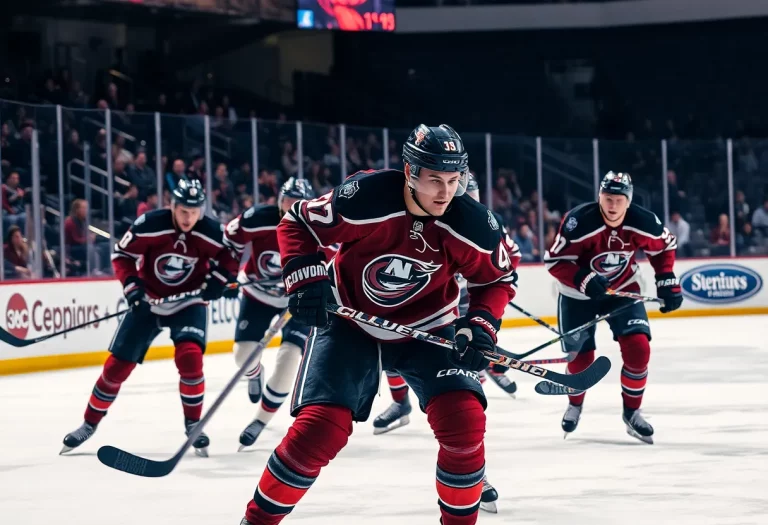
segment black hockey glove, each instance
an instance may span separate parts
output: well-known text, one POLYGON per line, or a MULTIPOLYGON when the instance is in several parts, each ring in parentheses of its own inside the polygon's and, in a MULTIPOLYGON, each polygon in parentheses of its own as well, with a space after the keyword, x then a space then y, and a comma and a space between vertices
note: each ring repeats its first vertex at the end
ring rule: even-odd
POLYGON ((455 340, 457 348, 451 352, 450 357, 453 362, 459 366, 479 372, 489 366, 490 361, 484 354, 488 352, 495 352, 496 346, 496 334, 501 324, 499 320, 495 319, 488 313, 484 311, 469 311, 466 316, 456 320, 456 333, 455 340))
POLYGON ((123 292, 129 307, 135 314, 142 315, 149 313, 151 307, 145 292, 143 281, 137 277, 128 277, 125 282, 123 292))
POLYGON ((213 263, 211 263, 208 273, 206 275, 202 290, 201 298, 206 301, 213 301, 222 297, 231 298, 237 298, 239 290, 236 277, 231 274, 226 270, 213 263))
POLYGON ((657 291, 657 298, 664 300, 664 305, 660 308, 660 312, 665 313, 671 312, 678 309, 682 305, 683 299, 681 287, 679 281, 673 272, 666 272, 655 276, 657 291))
POLYGON ((577 290, 586 295, 591 299, 600 299, 604 297, 610 287, 610 282, 603 276, 593 271, 581 268, 576 274, 574 280, 574 284, 577 290))
POLYGON ((331 287, 326 268, 323 262, 324 258, 320 253, 296 257, 290 260, 283 268, 283 277, 289 300, 288 305, 289 312, 297 322, 310 326, 325 327, 328 323, 328 314, 326 307, 331 297, 331 287))

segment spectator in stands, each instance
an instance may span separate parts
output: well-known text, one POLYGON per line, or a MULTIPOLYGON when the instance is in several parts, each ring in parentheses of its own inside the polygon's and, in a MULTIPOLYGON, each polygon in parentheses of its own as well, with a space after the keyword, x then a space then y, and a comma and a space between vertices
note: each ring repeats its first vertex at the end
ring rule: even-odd
POLYGON ((246 160, 232 174, 231 179, 236 187, 239 194, 240 192, 240 187, 245 184, 245 192, 252 191, 253 181, 253 177, 250 163, 246 160))
POLYGON ((499 175, 496 180, 492 193, 492 209, 501 215, 504 219, 506 224, 511 224, 514 215, 513 210, 515 203, 512 192, 508 186, 506 177, 499 175))
POLYGON ((157 209, 158 197, 156 192, 147 194, 145 198, 146 200, 139 203, 136 211, 137 217, 142 215, 150 211, 157 209))
POLYGON ((252 197, 248 195, 247 195, 245 196, 244 196, 241 202, 241 210, 246 210, 254 205, 254 202, 252 197))
POLYGON ((365 168, 364 161, 360 153, 357 142, 353 137, 347 137, 346 145, 347 169, 348 174, 352 174, 365 168))
POLYGON ((139 202, 138 198, 139 194, 139 190, 135 184, 131 183, 125 192, 118 199, 118 213, 130 223, 131 223, 137 218, 139 202))
POLYGON ((113 177, 114 181, 113 188, 117 197, 118 197, 125 193, 131 183, 130 181, 130 177, 127 172, 125 162, 121 159, 114 160, 113 169, 113 177))
POLYGON ((16 170, 20 170, 19 174, 22 180, 22 186, 27 187, 31 184, 32 137, 34 129, 34 121, 24 120, 21 126, 19 139, 13 142, 7 152, 3 151, 4 156, 16 170))
POLYGON ((7 232, 4 245, 4 277, 7 279, 27 279, 31 278, 31 271, 29 267, 29 248, 18 226, 11 226, 7 232))
POLYGON ((763 236, 768 237, 768 198, 766 198, 763 203, 763 207, 756 209, 752 216, 752 227, 757 230, 760 231, 763 236))
POLYGON ((224 111, 225 116, 229 123, 230 127, 234 127, 237 123, 238 117, 235 108, 231 104, 230 99, 228 95, 224 95, 222 98, 221 105, 224 111))
POLYGON ((369 133, 364 149, 368 169, 382 169, 384 165, 383 158, 383 150, 379 138, 376 133, 369 133))
POLYGON ((281 162, 283 170, 283 174, 286 179, 297 174, 298 170, 297 152, 294 150, 293 145, 290 141, 286 141, 283 145, 283 149, 282 153, 281 162))
POLYGON ((119 99, 118 92, 118 87, 114 82, 108 83, 105 103, 113 110, 119 110, 122 106, 119 99))
POLYGON ((143 199, 150 193, 156 190, 157 181, 155 172, 147 163, 147 156, 145 151, 139 150, 136 155, 135 162, 129 167, 129 177, 132 183, 136 184, 139 191, 140 198, 143 199))
POLYGON ((275 204, 277 195, 277 178, 275 174, 265 169, 260 172, 258 180, 259 202, 263 204, 275 204))
POLYGON ((533 232, 528 224, 522 223, 514 236, 514 242, 519 246, 522 257, 522 262, 533 262, 538 260, 539 252, 534 243, 534 237, 533 232))
POLYGON ((692 250, 690 244, 690 224, 681 216, 680 212, 675 210, 671 213, 668 228, 673 235, 677 238, 678 252, 679 256, 690 257, 692 256, 692 250))
POLYGON ((185 171, 186 167, 184 161, 181 159, 175 159, 172 166, 172 171, 166 174, 166 184, 169 191, 175 188, 179 180, 186 177, 185 171))
POLYGON ((193 155, 192 160, 187 170, 187 177, 191 180, 196 179, 200 181, 204 189, 206 187, 205 180, 205 158, 201 153, 197 152, 193 155))
POLYGON ((210 125, 211 129, 215 129, 224 130, 230 127, 229 121, 226 119, 225 114, 224 108, 221 106, 216 106, 214 110, 214 114, 210 121, 210 125))
POLYGON ((400 169, 402 166, 402 159, 401 152, 402 151, 398 150, 397 143, 394 139, 389 139, 389 164, 390 168, 395 169, 400 169))
POLYGON ((756 245, 756 241, 753 228, 751 223, 745 222, 737 234, 736 238, 737 252, 740 253, 748 250, 756 245))
POLYGON ((744 192, 738 189, 735 194, 735 205, 734 209, 736 217, 736 231, 742 231, 744 224, 749 221, 750 211, 750 207, 746 200, 744 192))
POLYGON ((678 186, 676 174, 675 170, 668 170, 667 175, 667 183, 669 199, 669 205, 670 209, 679 210, 683 214, 687 213, 688 208, 687 203, 687 197, 684 191, 680 190, 678 186))
POLYGON ((330 191, 333 187, 325 172, 325 167, 320 162, 314 161, 310 166, 309 174, 308 178, 312 186, 315 191, 316 195, 322 195, 330 191))
POLYGON ((718 224, 712 229, 710 237, 710 242, 712 246, 712 255, 728 255, 730 244, 730 229, 728 215, 726 214, 720 214, 718 220, 718 224))
POLYGON ((95 234, 87 231, 86 224, 86 220, 88 213, 88 203, 82 199, 74 199, 70 208, 70 213, 64 222, 65 244, 68 257, 77 262, 78 267, 85 268, 86 264, 87 250, 87 241, 95 242, 95 234))
POLYGON ((113 161, 116 159, 122 159, 126 165, 131 165, 134 161, 134 155, 130 151, 125 148, 125 144, 126 140, 124 135, 120 134, 117 134, 114 139, 113 144, 113 161))
POLYGON ((26 215, 24 203, 24 198, 25 192, 20 186, 20 180, 19 173, 15 171, 11 171, 6 178, 5 182, 2 186, 3 228, 8 230, 13 226, 17 226, 21 230, 23 235, 26 231, 26 215))
POLYGON ((81 143, 78 130, 72 129, 67 136, 67 140, 64 146, 64 153, 65 163, 73 159, 83 159, 83 147, 81 143))
POLYGON ((553 223, 549 223, 546 227, 546 232, 544 244, 545 248, 551 248, 554 244, 554 240, 557 234, 558 229, 558 225, 553 223))

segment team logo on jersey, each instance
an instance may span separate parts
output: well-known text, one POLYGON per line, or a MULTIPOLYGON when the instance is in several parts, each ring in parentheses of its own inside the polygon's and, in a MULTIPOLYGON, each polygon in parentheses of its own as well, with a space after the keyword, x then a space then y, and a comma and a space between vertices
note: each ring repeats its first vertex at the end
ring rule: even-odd
POLYGON ((376 304, 385 307, 395 307, 405 303, 426 288, 430 281, 432 274, 441 268, 441 264, 428 263, 404 256, 393 254, 387 254, 378 257, 366 265, 363 271, 363 286, 364 292, 369 299, 376 304))
POLYGON ((247 219, 253 216, 255 212, 255 208, 253 207, 251 207, 243 213, 243 218, 247 219))
POLYGON ((194 271, 198 258, 172 253, 162 255, 156 259, 154 267, 157 278, 163 283, 169 286, 176 286, 180 285, 186 281, 194 271))
POLYGON ((572 216, 566 222, 565 227, 567 231, 571 231, 575 229, 578 224, 578 222, 576 218, 572 216))
POLYGON ((632 252, 604 252, 594 257, 590 263, 592 269, 609 280, 613 280, 622 274, 628 267, 631 260, 632 252))
POLYGON ((351 182, 344 184, 341 188, 339 193, 339 197, 350 199, 356 194, 359 189, 358 181, 351 181, 351 182))
POLYGON ((257 289, 269 295, 276 297, 282 297, 285 293, 285 289, 282 277, 282 272, 280 256, 278 252, 269 250, 261 253, 256 259, 256 266, 262 282, 252 285, 257 289))
POLYGON ((491 210, 488 210, 488 220, 490 227, 494 230, 498 230, 499 228, 499 224, 492 212, 491 210))

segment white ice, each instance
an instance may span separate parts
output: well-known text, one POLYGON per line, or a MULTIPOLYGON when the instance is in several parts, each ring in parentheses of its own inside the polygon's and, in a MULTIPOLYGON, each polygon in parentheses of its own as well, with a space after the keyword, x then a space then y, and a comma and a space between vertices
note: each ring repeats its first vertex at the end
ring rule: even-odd
MULTIPOLYGON (((514 371, 520 389, 516 401, 488 382, 487 474, 501 495, 499 515, 480 514, 479 523, 605 525, 630 523, 718 525, 768 524, 768 403, 764 394, 768 384, 768 316, 652 320, 654 342, 644 412, 656 429, 654 446, 643 444, 627 435, 621 420, 620 355, 605 326, 600 326, 598 346, 614 365, 610 375, 588 393, 580 427, 565 441, 559 426, 566 399, 534 394, 535 378, 514 371)), ((175 369, 172 361, 146 363, 136 369, 93 438, 69 456, 58 456, 63 436, 78 426, 94 381, 100 371, 96 368, 0 378, 0 523, 11 525, 54 523, 58 525, 238 525, 271 451, 292 421, 284 407, 250 453, 237 453, 238 435, 255 412, 241 383, 210 424, 211 457, 203 460, 190 453, 168 477, 156 479, 139 478, 101 466, 94 453, 107 443, 157 460, 170 457, 185 440, 175 369)), ((284 523, 323 525, 438 524, 434 475, 437 446, 423 414, 415 412, 409 426, 381 436, 372 436, 371 421, 356 424, 350 441, 284 523)), ((214 398, 236 369, 230 354, 206 357, 207 404, 214 398)), ((521 351, 552 337, 543 328, 505 330, 499 343, 513 351, 521 351)), ((374 415, 391 402, 385 380, 374 406, 374 415)), ((275 352, 268 351, 264 362, 269 373, 275 352)), ((555 346, 541 357, 559 357, 555 346)))

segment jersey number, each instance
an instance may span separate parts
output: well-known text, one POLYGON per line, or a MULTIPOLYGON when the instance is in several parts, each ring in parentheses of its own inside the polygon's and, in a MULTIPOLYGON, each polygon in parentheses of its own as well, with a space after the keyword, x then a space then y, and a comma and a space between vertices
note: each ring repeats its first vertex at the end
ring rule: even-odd
POLYGON ((127 247, 133 239, 134 237, 131 231, 129 230, 128 230, 121 239, 118 244, 118 246, 122 249, 126 249, 127 247))
POLYGON ((235 236, 236 233, 239 228, 239 223, 240 219, 239 217, 234 219, 227 224, 226 229, 227 234, 231 237, 235 236))
POLYGON ((553 246, 551 250, 552 254, 558 254, 565 246, 567 242, 566 239, 559 234, 557 234, 553 243, 553 246))
POLYGON ((332 206, 331 202, 332 193, 328 193, 307 203, 307 217, 309 221, 326 225, 331 224, 333 220, 332 206))

